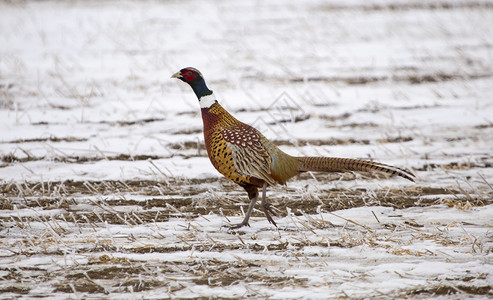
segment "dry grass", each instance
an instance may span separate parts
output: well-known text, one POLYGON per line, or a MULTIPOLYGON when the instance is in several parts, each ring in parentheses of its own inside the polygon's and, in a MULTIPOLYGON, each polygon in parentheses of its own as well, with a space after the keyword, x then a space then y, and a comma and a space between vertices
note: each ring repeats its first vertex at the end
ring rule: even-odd
POLYGON ((119 6, 81 2, 0 2, 3 25, 4 47, 0 49, 0 111, 7 120, 0 145, 0 298, 305 298, 413 298, 493 296, 491 262, 493 239, 490 213, 493 199, 491 140, 493 121, 481 111, 490 108, 491 72, 490 20, 492 5, 488 1, 358 1, 341 4, 259 5, 254 10, 221 3, 127 2, 119 6), (268 129, 266 134, 277 145, 291 153, 325 155, 354 153, 362 158, 385 157, 400 166, 412 167, 419 177, 416 185, 375 174, 304 174, 286 186, 270 187, 268 196, 277 213, 278 229, 268 223, 260 210, 254 209, 251 226, 231 232, 222 226, 241 219, 247 206, 245 191, 233 183, 196 171, 206 159, 198 108, 181 85, 165 81, 177 68, 174 64, 196 58, 198 52, 205 54, 192 62, 202 65, 220 99, 239 97, 241 103, 223 101, 234 115, 268 129), (468 119, 458 125, 439 115, 448 113, 468 119), (139 171, 124 175, 123 167, 106 172, 108 166, 124 166, 139 171), (295 128, 324 133, 307 137, 295 128), (54 12, 67 17, 55 18, 50 22, 54 12), (186 170, 176 176, 178 166, 186 170))

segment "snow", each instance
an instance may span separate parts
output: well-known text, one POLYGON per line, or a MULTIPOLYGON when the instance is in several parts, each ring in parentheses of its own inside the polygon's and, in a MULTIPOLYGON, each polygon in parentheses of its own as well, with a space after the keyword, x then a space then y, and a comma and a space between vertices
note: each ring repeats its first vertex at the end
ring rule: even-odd
POLYGON ((99 298, 128 299, 193 298, 197 297, 298 299, 355 298, 487 298, 493 296, 493 93, 493 54, 492 50, 493 6, 491 1, 311 0, 288 3, 281 1, 190 1, 46 1, 0 2, 0 176, 2 193, 0 211, 0 298, 99 298), (223 225, 240 221, 246 196, 242 189, 223 179, 208 161, 203 143, 199 103, 187 85, 169 76, 188 65, 200 69, 220 103, 239 119, 256 127, 289 154, 365 158, 415 170, 416 184, 396 178, 377 178, 365 175, 338 175, 310 174, 268 190, 268 195, 279 212, 276 229, 256 210, 249 227, 230 232, 223 225))

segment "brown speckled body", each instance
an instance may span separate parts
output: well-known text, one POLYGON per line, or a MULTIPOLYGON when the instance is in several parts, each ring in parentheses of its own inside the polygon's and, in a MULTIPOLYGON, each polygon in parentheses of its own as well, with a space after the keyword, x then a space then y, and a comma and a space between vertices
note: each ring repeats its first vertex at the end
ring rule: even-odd
POLYGON ((251 185, 261 188, 264 182, 270 185, 283 184, 288 180, 301 172, 312 171, 340 172, 345 171, 377 171, 394 175, 398 175, 413 181, 413 175, 406 170, 384 164, 355 159, 326 157, 294 157, 285 153, 266 138, 256 129, 239 121, 230 114, 220 105, 216 103, 209 108, 202 108, 202 115, 204 126, 204 137, 209 158, 216 169, 227 178, 244 187, 251 185))
POLYGON ((204 127, 204 135, 205 143, 209 158, 216 169, 227 178, 237 183, 242 186, 252 185, 256 187, 262 187, 264 182, 270 185, 278 183, 283 183, 288 179, 298 173, 297 168, 299 164, 297 160, 281 151, 254 128, 237 120, 216 102, 209 108, 201 108, 204 127), (287 170, 286 166, 292 166, 291 170, 287 170), (288 164, 286 161, 292 161, 288 164))

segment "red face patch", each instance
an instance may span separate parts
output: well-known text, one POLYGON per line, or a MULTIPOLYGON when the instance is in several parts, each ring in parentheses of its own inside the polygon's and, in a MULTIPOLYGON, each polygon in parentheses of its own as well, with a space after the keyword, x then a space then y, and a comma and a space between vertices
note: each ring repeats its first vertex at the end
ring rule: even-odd
POLYGON ((184 77, 186 81, 190 82, 194 80, 197 75, 196 73, 190 70, 186 70, 182 72, 182 76, 184 77))

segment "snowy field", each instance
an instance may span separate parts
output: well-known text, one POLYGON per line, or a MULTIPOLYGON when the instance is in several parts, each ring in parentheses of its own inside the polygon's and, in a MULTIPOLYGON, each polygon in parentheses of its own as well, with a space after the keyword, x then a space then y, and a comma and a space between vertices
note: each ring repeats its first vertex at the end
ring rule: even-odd
POLYGON ((469 0, 233 1, 0 1, 0 219, 0 298, 247 298, 485 298, 493 298, 493 2, 469 0), (366 158, 414 170, 418 178, 416 183, 369 174, 305 174, 283 186, 271 187, 267 193, 276 210, 279 229, 270 225, 260 211, 255 211, 249 227, 230 232, 222 225, 240 221, 248 199, 243 189, 221 177, 209 162, 203 145, 202 126, 198 103, 189 87, 169 76, 186 65, 199 68, 225 108, 242 121, 252 124, 289 154, 366 158))

